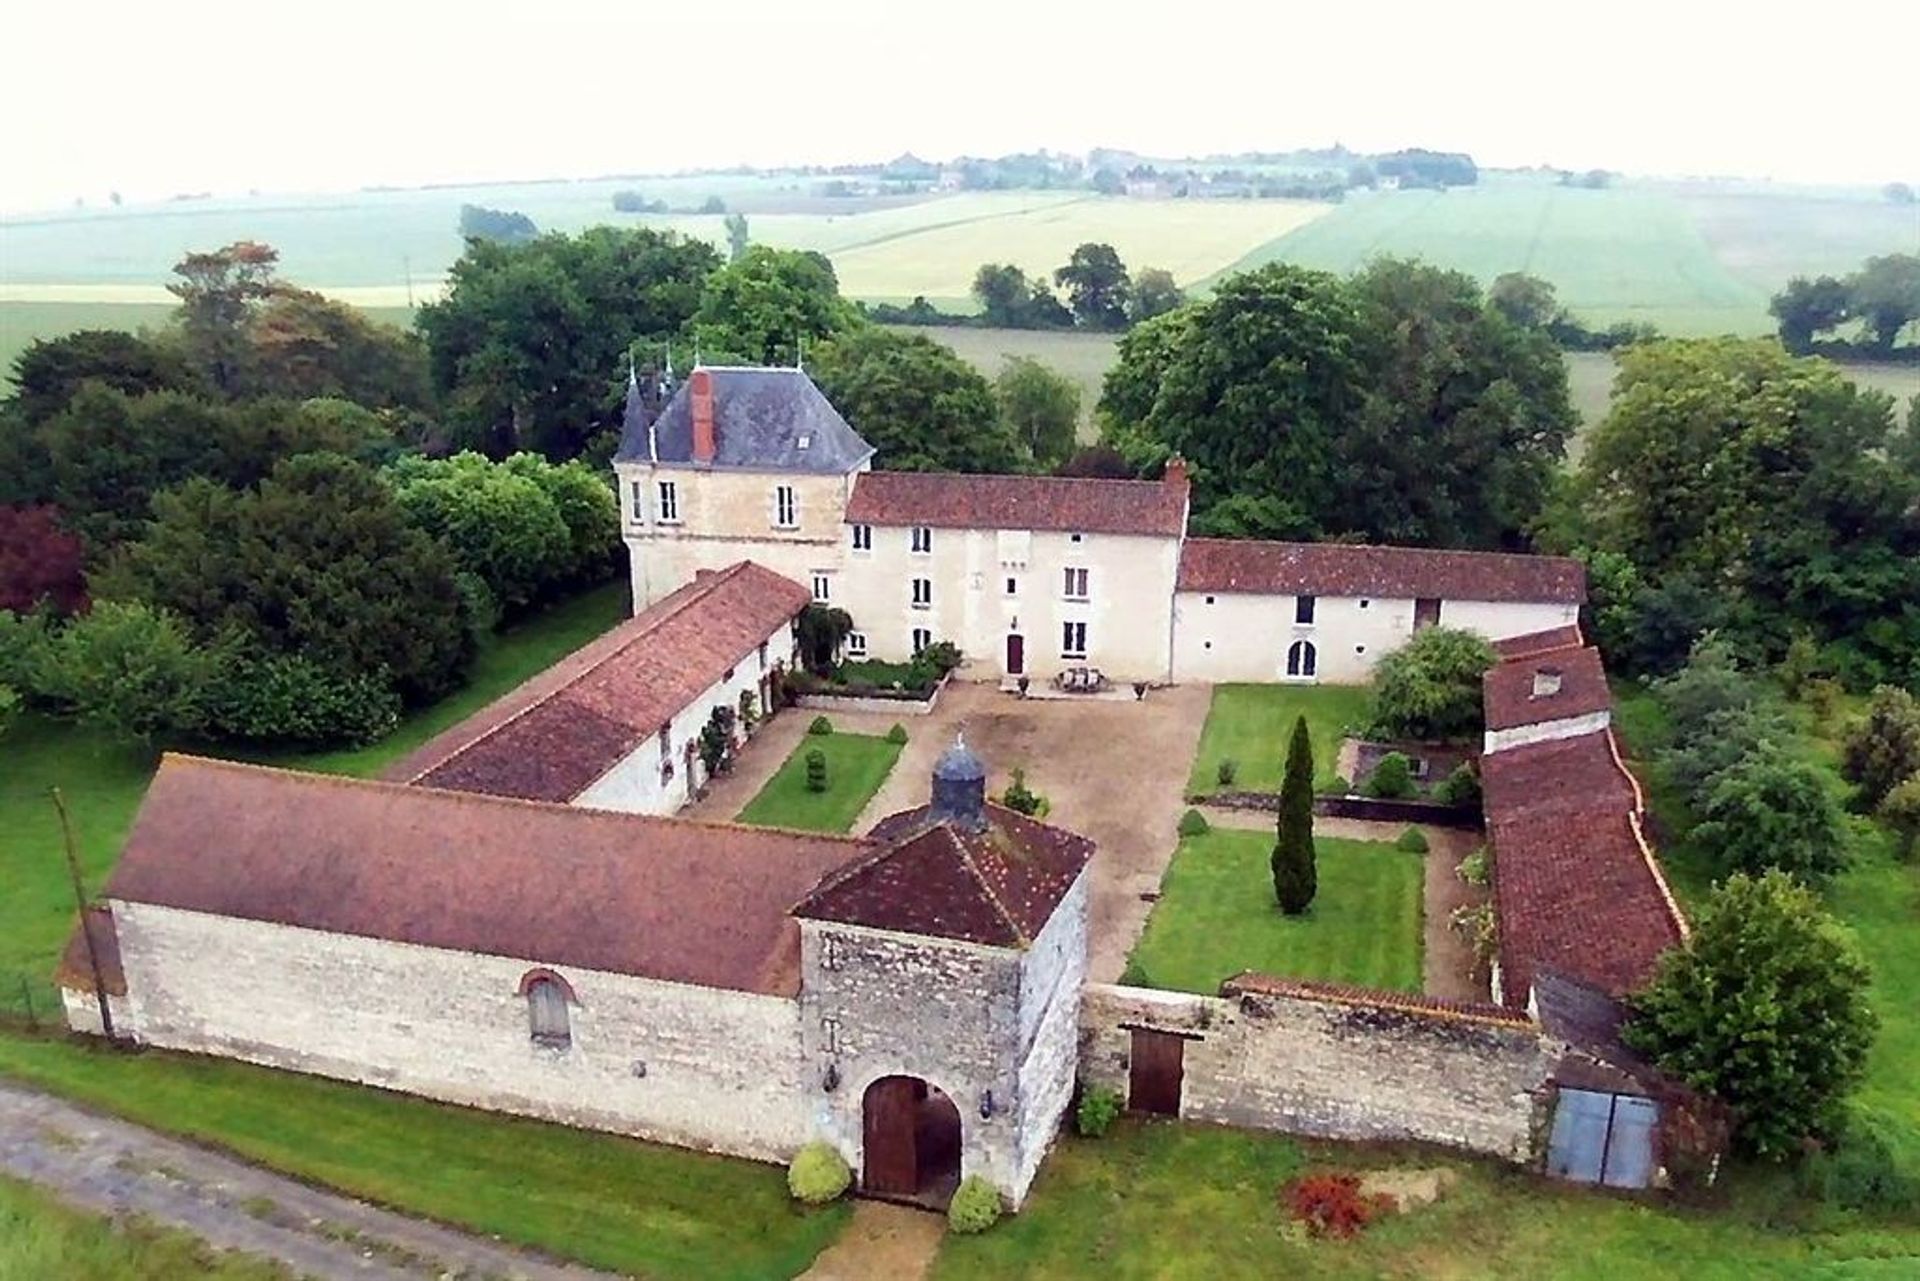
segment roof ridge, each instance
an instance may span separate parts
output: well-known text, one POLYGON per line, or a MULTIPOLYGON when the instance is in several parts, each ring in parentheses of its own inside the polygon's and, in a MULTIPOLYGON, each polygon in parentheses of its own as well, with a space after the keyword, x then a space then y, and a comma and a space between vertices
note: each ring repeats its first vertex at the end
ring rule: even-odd
POLYGON ((1156 488, 1165 486, 1168 482, 1162 479, 1099 477, 1076 477, 1022 473, 940 471, 915 471, 876 469, 859 474, 863 476, 890 476, 950 479, 1032 482, 1045 482, 1055 484, 1131 485, 1156 488))
POLYGON ((1554 561, 1579 563, 1575 557, 1552 553, 1462 548, 1435 548, 1386 543, 1353 543, 1330 540, 1320 541, 1230 538, 1207 536, 1192 536, 1184 540, 1189 544, 1200 543, 1225 546, 1362 550, 1374 550, 1420 556, 1465 556, 1533 561, 1554 561))
POLYGON ((1008 927, 1014 939, 1023 947, 1031 946, 1032 941, 975 861, 971 851, 954 830, 949 822, 941 825, 949 841, 958 852, 962 862, 980 889, 1008 927))
POLYGON ((198 767, 211 767, 257 775, 286 776, 338 786, 372 788, 410 796, 425 795, 468 803, 530 808, 542 811, 605 819, 750 834, 797 837, 853 846, 871 845, 869 838, 781 826, 749 824, 733 821, 650 814, 425 785, 392 780, 214 757, 168 750, 162 753, 161 766, 171 759, 198 767))

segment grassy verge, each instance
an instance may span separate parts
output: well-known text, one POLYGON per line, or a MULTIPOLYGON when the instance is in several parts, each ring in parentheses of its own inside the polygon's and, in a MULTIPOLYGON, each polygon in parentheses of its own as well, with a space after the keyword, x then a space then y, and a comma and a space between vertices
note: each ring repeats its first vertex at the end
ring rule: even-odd
POLYGON ((1313 742, 1317 788, 1335 777, 1337 750, 1345 732, 1366 720, 1369 692, 1365 687, 1325 685, 1311 686, 1227 684, 1216 686, 1188 785, 1189 794, 1204 795, 1223 790, 1277 791, 1282 778, 1287 741, 1297 716, 1306 715, 1313 742), (1237 780, 1224 790, 1218 778, 1219 764, 1229 758, 1237 764, 1237 780))
MULTIPOLYGON (((86 1044, 0 1031, 0 1073, 170 1132, 185 1135, 348 1193, 605 1267, 639 1274, 756 1277, 793 1274, 838 1232, 845 1211, 803 1215, 791 1207, 778 1169, 460 1108, 223 1060, 150 1052, 131 1057, 86 1044)), ((27 717, 0 744, 0 832, 0 987, 20 976, 45 985, 73 916, 47 787, 61 785, 73 807, 87 881, 96 889, 110 868, 155 764, 156 753, 62 723, 27 717)), ((466 689, 409 719, 392 737, 365 749, 279 760, 281 764, 367 775, 596 635, 625 615, 624 589, 615 584, 574 599, 496 638, 483 652, 466 689)), ((126 1269, 112 1275, 169 1275, 126 1269)))
POLYGON ((766 785, 739 813, 738 822, 837 833, 846 833, 884 782, 903 748, 877 736, 837 732, 827 735, 806 735, 766 785), (806 753, 817 748, 826 754, 829 787, 821 793, 806 789, 806 753))
POLYGON ((1646 1277, 1682 1277, 1710 1281, 1811 1275, 1886 1278, 1910 1274, 1920 1231, 1847 1219, 1803 1223, 1775 1179, 1751 1185, 1738 1175, 1713 1209, 1692 1209, 1552 1184, 1517 1170, 1420 1151, 1339 1147, 1222 1128, 1125 1120, 1104 1140, 1064 1138, 1055 1146, 1022 1213, 978 1237, 947 1236, 932 1274, 939 1281, 1013 1277, 1046 1279, 1094 1276, 1196 1281, 1274 1277, 1516 1277, 1602 1281, 1646 1277), (1299 1240, 1285 1234, 1275 1195, 1282 1184, 1305 1168, 1394 1166, 1451 1170, 1458 1181, 1437 1202, 1383 1219, 1353 1240, 1299 1240))
POLYGON ((292 1275, 274 1262, 234 1252, 216 1250, 187 1233, 154 1225, 140 1219, 116 1220, 69 1207, 29 1185, 0 1176, 0 1278, 60 1278, 64 1281, 121 1281, 136 1277, 144 1281, 279 1281, 292 1275))
POLYGON ((1307 914, 1288 918, 1275 907, 1269 865, 1273 836, 1267 832, 1220 829, 1183 841, 1164 878, 1162 892, 1131 959, 1152 986, 1211 994, 1225 978, 1244 970, 1410 991, 1421 991, 1423 856, 1401 852, 1389 844, 1327 838, 1316 839, 1318 892, 1307 914))

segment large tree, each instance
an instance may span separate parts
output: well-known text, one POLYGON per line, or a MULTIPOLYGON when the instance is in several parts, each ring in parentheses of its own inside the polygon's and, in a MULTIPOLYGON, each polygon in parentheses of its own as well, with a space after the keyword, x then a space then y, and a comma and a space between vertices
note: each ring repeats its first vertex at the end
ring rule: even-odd
POLYGON ((57 509, 48 505, 22 507, 0 507, 0 610, 26 612, 43 605, 57 613, 70 614, 86 606, 83 542, 63 526, 57 509))
POLYGON ((358 309, 307 290, 282 286, 258 310, 249 328, 253 357, 253 389, 257 394, 298 399, 321 397, 339 398, 372 408, 406 407, 425 408, 430 402, 430 383, 425 347, 416 335, 371 319, 358 309))
POLYGON ((1373 717, 1377 730, 1389 737, 1422 740, 1472 739, 1483 728, 1482 677, 1497 659, 1491 645, 1481 636, 1454 628, 1430 627, 1416 633, 1409 642, 1383 657, 1374 671, 1373 717))
POLYGON ((1920 701, 1908 690, 1892 686, 1882 686, 1874 690, 1865 716, 1849 729, 1843 744, 1842 774, 1858 787, 1862 807, 1871 810, 1891 791, 1906 780, 1920 774, 1920 701))
POLYGON ((830 400, 877 451, 876 465, 891 470, 1001 472, 1026 470, 1032 460, 1023 443, 1000 415, 991 384, 950 348, 919 335, 906 335, 869 325, 853 330, 825 346, 808 367, 830 400))
POLYGON ((1840 807, 1828 787, 1829 772, 1778 747, 1760 747, 1723 769, 1703 783, 1698 822, 1691 834, 1692 843, 1719 869, 1757 874, 1774 868, 1813 883, 1821 882, 1846 866, 1850 845, 1840 807))
POLYGON ((818 252, 775 249, 765 245, 751 245, 733 262, 710 276, 694 323, 704 357, 753 364, 795 364, 810 348, 859 324, 855 308, 841 297, 832 263, 818 252))
POLYGON ((419 322, 427 341, 433 376, 463 441, 498 457, 529 447, 557 460, 577 456, 591 437, 615 422, 631 344, 681 335, 700 306, 707 278, 720 263, 711 245, 669 232, 601 227, 573 236, 550 234, 517 246, 474 240, 452 268, 446 299, 423 308, 419 322))
POLYGON ((1054 283, 1065 288, 1076 323, 1085 328, 1110 331, 1126 328, 1133 286, 1127 268, 1110 244, 1089 242, 1076 246, 1067 263, 1053 273, 1054 283))
POLYGON ((18 407, 29 424, 43 423, 64 409, 82 385, 94 381, 131 396, 161 391, 203 394, 207 386, 176 345, 116 330, 82 330, 51 339, 36 339, 14 359, 13 372, 18 407))
POLYGON ((1682 1080, 1723 1100, 1736 1113, 1736 1141, 1750 1153, 1778 1160, 1794 1154, 1803 1136, 1831 1133, 1840 1120, 1843 1098, 1862 1078, 1877 1022, 1868 1001, 1869 971, 1856 946, 1811 891, 1778 872, 1755 878, 1735 874, 1713 892, 1696 914, 1692 935, 1682 947, 1666 954, 1650 986, 1633 998, 1624 1039, 1682 1080))
POLYGON ((1891 350, 1903 329, 1920 317, 1920 255, 1892 254, 1867 259, 1860 270, 1846 280, 1851 314, 1862 320, 1875 345, 1882 351, 1891 350))
POLYGON ((1031 357, 1010 356, 993 384, 1002 415, 1025 444, 1037 464, 1044 469, 1058 468, 1073 453, 1080 412, 1080 388, 1071 380, 1031 357))
POLYGON ((1317 893, 1317 871, 1313 832, 1313 786, 1314 764, 1310 733, 1304 716, 1299 716, 1292 730, 1280 795, 1276 843, 1269 863, 1278 904, 1285 915, 1298 915, 1306 911, 1317 893))
POLYGON ((472 657, 474 640, 452 557, 429 536, 411 527, 389 488, 370 468, 337 455, 309 454, 283 461, 256 487, 243 492, 200 477, 154 499, 154 520, 145 538, 123 549, 94 585, 104 599, 143 601, 178 613, 202 644, 245 642, 254 653, 301 657, 340 679, 376 675, 409 703, 428 702, 458 685, 472 657))
POLYGON ((1170 272, 1163 268, 1149 267, 1140 270, 1135 276, 1129 307, 1129 319, 1136 323, 1171 311, 1183 304, 1187 299, 1170 272))
POLYGON ((253 372, 252 323, 260 307, 281 288, 276 278, 278 252, 269 245, 241 240, 217 250, 189 253, 173 269, 179 280, 167 287, 180 301, 177 318, 189 354, 214 388, 228 397, 247 394, 253 372))
POLYGON ((1850 291, 1845 283, 1831 276, 1823 275, 1815 278, 1793 277, 1781 292, 1771 299, 1768 310, 1777 319, 1780 341, 1790 352, 1803 353, 1810 350, 1815 336, 1836 327, 1848 319, 1851 305, 1850 291))

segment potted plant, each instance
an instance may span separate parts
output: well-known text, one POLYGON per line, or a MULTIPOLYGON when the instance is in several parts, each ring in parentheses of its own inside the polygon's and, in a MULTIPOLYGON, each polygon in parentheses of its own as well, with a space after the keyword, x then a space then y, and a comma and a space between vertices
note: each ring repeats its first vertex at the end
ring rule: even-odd
POLYGON ((1135 681, 1132 686, 1137 701, 1142 701, 1148 688, 1147 682, 1143 681, 1135 681))
POLYGON ((1030 685, 1031 677, 1025 674, 1021 674, 1017 679, 1016 683, 1020 697, 1024 698, 1027 696, 1030 685))

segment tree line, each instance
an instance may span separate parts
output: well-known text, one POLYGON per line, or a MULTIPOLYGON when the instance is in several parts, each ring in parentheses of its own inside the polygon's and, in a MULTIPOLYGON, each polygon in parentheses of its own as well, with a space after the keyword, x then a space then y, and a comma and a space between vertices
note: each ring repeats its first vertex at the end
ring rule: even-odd
MULTIPOLYGON (((1769 312, 1776 318, 1781 344, 1798 355, 1817 351, 1838 357, 1861 356, 1884 359, 1894 356, 1901 333, 1920 319, 1920 255, 1894 254, 1868 258, 1858 270, 1846 276, 1793 277, 1784 289, 1770 300, 1769 312), (1857 327, 1861 337, 1855 342, 1822 337, 1850 325, 1857 327)), ((1901 349, 1910 359, 1920 359, 1920 342, 1901 349)))

